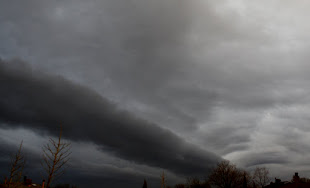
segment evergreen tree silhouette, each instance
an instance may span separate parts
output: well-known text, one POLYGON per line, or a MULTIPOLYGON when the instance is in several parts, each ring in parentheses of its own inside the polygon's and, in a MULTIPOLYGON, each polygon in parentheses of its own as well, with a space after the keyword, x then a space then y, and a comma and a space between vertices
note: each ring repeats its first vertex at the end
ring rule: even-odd
POLYGON ((144 180, 143 187, 141 188, 147 188, 147 183, 145 179, 144 180))

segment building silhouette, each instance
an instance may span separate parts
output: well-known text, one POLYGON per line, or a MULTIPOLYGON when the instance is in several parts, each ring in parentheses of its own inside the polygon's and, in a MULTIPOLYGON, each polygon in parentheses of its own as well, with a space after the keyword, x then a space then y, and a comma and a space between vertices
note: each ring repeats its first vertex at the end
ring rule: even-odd
POLYGON ((275 178, 275 182, 272 182, 268 185, 263 188, 310 188, 310 183, 309 179, 304 178, 300 178, 298 174, 298 172, 296 172, 291 181, 281 181, 281 179, 279 179, 275 178))

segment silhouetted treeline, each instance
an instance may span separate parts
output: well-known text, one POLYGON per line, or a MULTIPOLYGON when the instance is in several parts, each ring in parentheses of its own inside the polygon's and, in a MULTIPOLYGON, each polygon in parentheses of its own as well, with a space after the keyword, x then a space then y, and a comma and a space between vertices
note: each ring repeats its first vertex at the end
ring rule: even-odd
MULTIPOLYGON (((219 162, 205 178, 201 179, 197 177, 190 177, 186 179, 186 182, 176 184, 172 186, 167 185, 167 178, 164 172, 161 176, 161 188, 224 188, 298 188, 310 188, 310 179, 304 177, 300 178, 297 171, 290 181, 282 181, 279 179, 275 178, 274 183, 269 176, 269 170, 265 167, 257 167, 251 172, 238 168, 227 160, 222 160, 224 161, 219 162)), ((146 180, 144 180, 143 188, 147 188, 146 180)))
MULTIPOLYGON (((203 178, 193 177, 188 177, 184 183, 179 183, 172 186, 167 185, 167 186, 163 188, 208 188, 214 187, 219 188, 261 188, 270 183, 269 172, 268 168, 262 167, 258 167, 251 173, 244 170, 236 167, 236 165, 232 164, 229 161, 225 160, 216 165, 216 166, 207 176, 203 178)), ((144 180, 143 188, 146 188, 146 180, 144 180)), ((166 184, 162 184, 163 178, 161 178, 161 188, 166 184)), ((165 182, 167 179, 165 176, 165 182)))

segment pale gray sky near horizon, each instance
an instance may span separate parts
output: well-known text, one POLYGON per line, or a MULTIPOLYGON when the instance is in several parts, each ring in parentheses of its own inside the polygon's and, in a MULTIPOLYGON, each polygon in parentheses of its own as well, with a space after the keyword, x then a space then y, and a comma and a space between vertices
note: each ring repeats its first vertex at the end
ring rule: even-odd
MULTIPOLYGON (((27 63, 24 66, 43 74, 38 77, 44 79, 41 84, 58 83, 52 77, 60 76, 71 82, 96 92, 105 99, 109 100, 119 109, 126 110, 133 116, 143 121, 158 126, 158 130, 169 130, 174 137, 182 138, 181 145, 185 142, 205 151, 231 161, 243 168, 251 170, 257 165, 268 166, 274 176, 289 177, 297 170, 303 176, 310 176, 308 161, 310 153, 309 141, 310 89, 308 82, 310 76, 308 47, 310 24, 306 21, 310 14, 310 3, 306 1, 268 0, 253 1, 239 0, 197 0, 193 1, 183 0, 125 0, 101 1, 97 0, 83 1, 22 1, 16 2, 0 0, 0 57, 6 62, 13 62, 17 58, 27 63)), ((95 154, 106 159, 106 163, 96 169, 103 172, 107 165, 116 174, 124 169, 117 166, 117 160, 121 160, 128 168, 125 174, 138 171, 156 178, 162 169, 151 160, 141 164, 135 164, 137 157, 127 158, 129 152, 120 151, 122 157, 105 154, 94 149, 95 154)), ((15 136, 22 134, 20 129, 17 134, 13 132, 8 133, 11 137, 0 137, 10 144, 15 136)), ((166 169, 177 182, 181 178, 170 170, 175 167, 167 165, 166 169)), ((22 132, 37 135, 26 128, 29 122, 24 122, 22 132)), ((80 100, 83 95, 76 95, 75 100, 80 100)), ((1 128, 1 134, 9 130, 1 128)))

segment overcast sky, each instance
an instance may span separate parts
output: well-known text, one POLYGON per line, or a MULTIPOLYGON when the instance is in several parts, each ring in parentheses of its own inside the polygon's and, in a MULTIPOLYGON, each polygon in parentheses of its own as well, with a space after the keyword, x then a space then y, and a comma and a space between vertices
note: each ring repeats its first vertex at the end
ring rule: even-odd
POLYGON ((123 186, 136 187, 142 186, 144 177, 154 188, 159 182, 159 176, 163 170, 167 175, 168 184, 183 182, 185 177, 192 176, 204 177, 219 160, 226 159, 249 171, 258 166, 269 167, 273 177, 290 178, 296 170, 303 176, 310 176, 310 72, 309 54, 310 28, 310 2, 302 0, 297 1, 285 0, 215 0, 98 0, 12 1, 0 0, 0 159, 1 177, 7 175, 8 156, 15 151, 22 139, 28 160, 27 172, 29 177, 39 181, 41 147, 50 136, 57 136, 59 125, 63 126, 65 139, 72 143, 72 159, 67 173, 61 180, 84 187, 119 187, 123 186))

